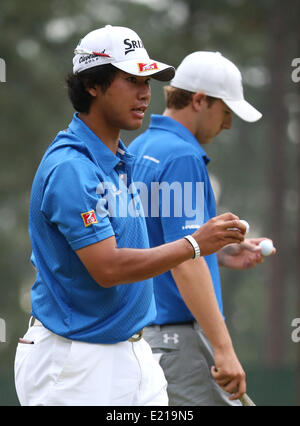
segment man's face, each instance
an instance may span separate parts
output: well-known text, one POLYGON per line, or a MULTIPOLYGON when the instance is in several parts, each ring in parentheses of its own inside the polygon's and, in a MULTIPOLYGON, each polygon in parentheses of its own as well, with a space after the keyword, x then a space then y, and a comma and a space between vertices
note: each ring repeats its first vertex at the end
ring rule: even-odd
POLYGON ((213 138, 219 134, 223 129, 229 130, 232 125, 232 111, 222 100, 218 99, 210 104, 205 100, 202 107, 200 112, 199 117, 196 136, 201 144, 207 144, 211 142, 213 138))
POLYGON ((141 77, 128 74, 122 71, 119 71, 109 88, 97 98, 97 105, 99 113, 103 116, 108 126, 118 129, 131 130, 137 130, 142 124, 145 112, 149 104, 151 96, 150 81, 150 77, 141 77))

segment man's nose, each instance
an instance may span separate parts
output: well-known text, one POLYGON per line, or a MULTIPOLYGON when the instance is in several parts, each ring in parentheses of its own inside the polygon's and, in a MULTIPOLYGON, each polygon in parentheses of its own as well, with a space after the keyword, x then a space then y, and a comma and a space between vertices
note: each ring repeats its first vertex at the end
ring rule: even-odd
POLYGON ((142 99, 149 100, 151 96, 151 89, 149 85, 147 84, 141 84, 139 88, 138 95, 139 99, 142 100, 142 99))

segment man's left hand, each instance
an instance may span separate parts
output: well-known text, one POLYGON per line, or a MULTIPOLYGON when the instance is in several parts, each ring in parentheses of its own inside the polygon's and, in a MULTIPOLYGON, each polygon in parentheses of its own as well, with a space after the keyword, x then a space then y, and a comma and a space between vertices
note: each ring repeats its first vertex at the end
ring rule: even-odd
MULTIPOLYGON (((239 244, 231 244, 226 246, 218 251, 218 256, 219 266, 223 266, 232 269, 242 270, 249 269, 254 267, 258 264, 263 263, 264 259, 261 253, 261 249, 258 243, 267 238, 250 238, 239 244)), ((274 248, 272 255, 276 254, 276 249, 274 248)))

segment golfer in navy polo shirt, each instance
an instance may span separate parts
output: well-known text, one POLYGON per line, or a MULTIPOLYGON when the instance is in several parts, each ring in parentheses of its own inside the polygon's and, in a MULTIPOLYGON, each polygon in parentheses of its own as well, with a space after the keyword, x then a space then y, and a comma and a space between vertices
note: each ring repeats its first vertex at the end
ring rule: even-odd
MULTIPOLYGON (((68 128, 60 132, 45 153, 34 179, 31 196, 29 229, 32 246, 32 261, 38 274, 31 291, 32 317, 28 331, 18 344, 15 362, 16 389, 21 405, 167 405, 166 381, 161 368, 153 358, 150 347, 142 337, 143 328, 155 319, 156 311, 153 295, 152 278, 189 259, 214 252, 228 243, 244 241, 245 227, 234 214, 227 213, 210 222, 186 238, 150 250, 145 221, 138 193, 132 180, 133 157, 119 139, 120 129, 133 130, 140 127, 150 100, 149 79, 168 80, 174 76, 174 68, 150 59, 138 35, 128 28, 107 26, 90 33, 79 42, 73 61, 73 72, 67 79, 69 96, 76 112, 68 128)), ((242 368, 237 365, 227 380, 240 377, 242 393, 244 389, 242 368)), ((222 321, 219 326, 222 333, 222 321)))

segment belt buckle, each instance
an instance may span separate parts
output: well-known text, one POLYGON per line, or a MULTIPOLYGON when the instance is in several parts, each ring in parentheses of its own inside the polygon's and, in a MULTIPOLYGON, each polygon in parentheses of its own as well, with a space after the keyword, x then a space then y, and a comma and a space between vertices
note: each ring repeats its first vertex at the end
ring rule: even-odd
POLYGON ((143 329, 141 330, 133 335, 133 336, 128 339, 129 342, 138 342, 140 339, 141 341, 141 339, 143 335, 143 329))

